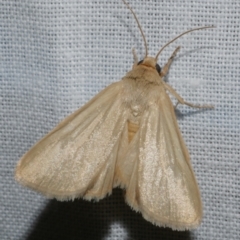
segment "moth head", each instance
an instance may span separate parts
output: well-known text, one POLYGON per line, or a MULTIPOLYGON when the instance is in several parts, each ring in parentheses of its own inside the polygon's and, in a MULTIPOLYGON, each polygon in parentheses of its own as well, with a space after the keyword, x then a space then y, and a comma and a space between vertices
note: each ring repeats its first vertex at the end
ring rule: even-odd
MULTIPOLYGON (((133 66, 133 68, 136 66, 141 65, 153 68, 157 71, 160 76, 161 74, 161 69, 159 65, 157 63, 158 58, 162 51, 169 45, 175 41, 179 38, 188 33, 198 30, 206 29, 207 28, 212 28, 216 26, 208 26, 191 29, 182 33, 171 40, 164 45, 158 52, 155 57, 156 58, 148 57, 148 51, 147 42, 144 34, 140 24, 138 20, 136 15, 132 9, 129 5, 125 0, 123 0, 124 3, 129 9, 133 15, 134 19, 135 19, 142 36, 144 42, 145 50, 145 55, 144 59, 138 62, 137 57, 135 53, 135 51, 133 48, 133 53, 135 62, 133 66)), ((172 57, 176 56, 174 54, 178 51, 180 47, 178 47, 175 51, 172 56, 172 57)))
POLYGON ((155 58, 151 57, 145 57, 145 58, 137 63, 137 65, 141 65, 155 69, 158 73, 159 75, 161 71, 161 68, 158 63, 157 63, 155 58))

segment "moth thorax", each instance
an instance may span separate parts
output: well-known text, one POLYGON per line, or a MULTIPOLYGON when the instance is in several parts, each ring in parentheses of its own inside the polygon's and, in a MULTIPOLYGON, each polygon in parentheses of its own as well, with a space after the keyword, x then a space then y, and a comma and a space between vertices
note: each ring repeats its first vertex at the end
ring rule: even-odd
POLYGON ((128 122, 128 142, 130 143, 133 138, 138 130, 139 129, 139 125, 135 123, 130 122, 129 120, 128 122))

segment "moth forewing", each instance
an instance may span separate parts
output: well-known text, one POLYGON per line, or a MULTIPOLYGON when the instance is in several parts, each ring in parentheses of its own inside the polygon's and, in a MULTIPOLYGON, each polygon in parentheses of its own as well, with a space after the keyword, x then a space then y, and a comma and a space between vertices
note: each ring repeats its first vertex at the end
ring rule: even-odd
MULTIPOLYGON (((109 86, 92 99, 91 101, 61 122, 61 123, 28 151, 20 160, 17 166, 15 175, 17 180, 23 184, 40 192, 50 197, 64 200, 73 199, 77 197, 84 197, 89 198, 90 193, 95 190, 93 182, 99 185, 98 178, 103 178, 103 174, 108 175, 107 170, 111 169, 114 164, 115 160, 109 159, 102 160, 109 151, 108 158, 113 158, 110 151, 116 146, 112 143, 119 141, 118 137, 121 133, 124 121, 118 118, 125 118, 124 113, 119 111, 120 106, 119 98, 121 91, 122 82, 117 82, 109 86), (102 124, 103 120, 105 124, 102 124)), ((101 191, 91 198, 100 199, 110 192, 103 187, 101 191)), ((102 182, 102 184, 109 185, 107 182, 102 182)), ((105 181, 109 178, 105 176, 105 181)))
POLYGON ((202 204, 199 190, 190 161, 188 152, 178 127, 172 103, 167 93, 173 94, 177 99, 179 103, 194 107, 212 107, 195 105, 184 101, 170 85, 166 84, 163 80, 179 48, 176 49, 162 70, 157 63, 158 56, 165 47, 181 36, 191 31, 203 29, 208 27, 199 28, 188 31, 178 36, 168 43, 157 53, 156 57, 148 57, 147 43, 145 37, 135 14, 128 4, 123 0, 133 14, 144 40, 146 53, 144 59, 137 63, 137 57, 134 56, 135 62, 132 69, 118 82, 112 84, 102 91, 84 106, 65 119, 48 134, 28 151, 20 160, 16 168, 15 177, 19 182, 48 196, 60 200, 67 200, 81 197, 89 200, 93 199, 98 200, 111 193, 113 188, 118 186, 126 190, 126 201, 134 209, 141 212, 144 218, 157 225, 179 230, 191 229, 198 226, 202 217, 202 204))

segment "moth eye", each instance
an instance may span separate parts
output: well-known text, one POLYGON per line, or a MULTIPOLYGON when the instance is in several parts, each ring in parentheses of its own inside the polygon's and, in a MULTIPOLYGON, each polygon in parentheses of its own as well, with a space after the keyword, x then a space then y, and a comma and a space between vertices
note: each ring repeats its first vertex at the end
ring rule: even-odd
POLYGON ((160 68, 159 64, 155 64, 157 65, 155 67, 157 71, 160 75, 161 70, 161 66, 160 68))
POLYGON ((137 65, 140 65, 143 61, 144 60, 140 60, 137 65))

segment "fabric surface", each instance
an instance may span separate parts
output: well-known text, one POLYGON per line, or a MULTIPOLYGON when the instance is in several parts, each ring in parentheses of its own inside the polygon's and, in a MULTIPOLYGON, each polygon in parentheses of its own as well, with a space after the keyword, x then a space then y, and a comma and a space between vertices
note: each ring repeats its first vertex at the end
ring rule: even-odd
POLYGON ((0 7, 0 146, 0 240, 26 239, 30 240, 51 239, 102 239, 107 240, 130 239, 189 239, 193 240, 208 239, 240 239, 240 206, 239 202, 240 184, 239 144, 240 140, 240 73, 240 42, 240 2, 236 0, 216 0, 212 1, 200 0, 184 1, 128 0, 136 13, 147 38, 149 49, 149 55, 155 56, 160 47, 177 35, 191 28, 215 24, 216 28, 194 32, 183 37, 166 48, 159 58, 159 63, 162 67, 177 45, 182 47, 171 67, 167 80, 185 100, 194 103, 215 105, 215 110, 198 110, 183 106, 179 106, 176 112, 180 128, 191 155, 192 164, 200 187, 204 209, 204 217, 201 226, 193 231, 177 232, 167 228, 159 228, 144 220, 140 214, 134 212, 125 204, 123 191, 119 189, 114 190, 112 195, 98 202, 88 202, 80 199, 73 202, 61 202, 47 199, 43 196, 19 185, 14 179, 14 169, 18 160, 32 145, 49 131, 63 118, 84 104, 98 92, 112 82, 119 80, 132 66, 133 60, 131 49, 135 47, 140 58, 144 56, 144 45, 139 31, 133 17, 121 0, 81 0, 53 0, 28 1, 0 0, 0 7))

